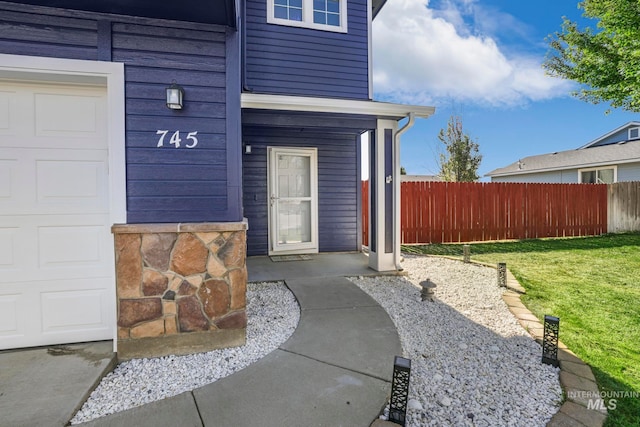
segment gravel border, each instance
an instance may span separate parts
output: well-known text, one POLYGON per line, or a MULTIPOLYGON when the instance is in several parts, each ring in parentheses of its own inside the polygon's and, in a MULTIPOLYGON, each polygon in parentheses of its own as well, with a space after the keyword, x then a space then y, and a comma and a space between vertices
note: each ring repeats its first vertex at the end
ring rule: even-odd
MULTIPOLYGON (((442 258, 405 255, 403 266, 409 277, 360 277, 350 279, 376 300, 388 313, 398 329, 404 351, 404 356, 412 359, 412 368, 407 420, 406 426, 521 426, 525 427, 544 426, 558 410, 562 401, 562 392, 558 378, 559 369, 541 363, 541 348, 517 322, 502 299, 503 290, 497 286, 496 269, 442 258), (434 301, 422 301, 419 283, 428 279, 436 284, 434 301)), ((388 407, 382 419, 388 414, 388 407)))
POLYGON ((122 411, 198 388, 234 373, 257 361, 277 348, 293 334, 300 318, 300 309, 294 296, 283 282, 256 282, 247 284, 247 310, 248 322, 245 346, 183 356, 169 356, 157 358, 134 359, 121 363, 110 373, 106 375, 71 421, 71 424, 77 424, 117 412, 122 411))
MULTIPOLYGON (((503 289, 498 288, 495 269, 448 259, 405 255, 404 265, 408 277, 388 276, 350 278, 353 282, 370 295, 386 310, 398 329, 405 356, 413 360, 407 426, 524 426, 529 427, 544 426, 558 410, 562 398, 557 369, 540 363, 541 348, 517 322, 502 300, 503 289), (437 284, 434 301, 422 301, 419 283, 427 279, 437 284)), ((295 298, 283 282, 248 283, 247 296, 247 342, 245 346, 185 356, 170 356, 152 359, 136 359, 122 363, 111 373, 107 375, 71 421, 76 424, 192 390, 229 375, 253 363, 277 348, 293 334, 300 317, 300 310, 295 298)))

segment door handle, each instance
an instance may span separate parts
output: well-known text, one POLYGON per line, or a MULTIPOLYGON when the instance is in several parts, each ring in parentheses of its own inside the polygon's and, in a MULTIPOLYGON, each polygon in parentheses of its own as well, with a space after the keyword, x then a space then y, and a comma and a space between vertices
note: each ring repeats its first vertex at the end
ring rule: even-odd
POLYGON ((271 195, 270 198, 271 206, 273 206, 276 200, 278 200, 281 198, 274 196, 276 195, 271 195))

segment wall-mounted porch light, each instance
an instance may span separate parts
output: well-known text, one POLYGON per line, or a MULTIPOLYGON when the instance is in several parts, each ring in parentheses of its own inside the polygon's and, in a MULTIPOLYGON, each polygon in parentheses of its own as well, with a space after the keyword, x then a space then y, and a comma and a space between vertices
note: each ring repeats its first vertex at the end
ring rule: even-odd
POLYGON ((166 104, 169 109, 175 110, 179 110, 183 108, 184 89, 180 86, 173 79, 171 86, 166 88, 166 104))

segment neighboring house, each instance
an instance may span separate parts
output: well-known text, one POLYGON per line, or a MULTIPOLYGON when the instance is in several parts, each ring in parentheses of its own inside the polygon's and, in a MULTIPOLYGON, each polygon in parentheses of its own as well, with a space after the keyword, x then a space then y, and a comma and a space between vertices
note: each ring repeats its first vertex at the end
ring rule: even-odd
POLYGON ((491 171, 485 175, 491 177, 491 182, 530 182, 553 183, 610 183, 626 181, 640 181, 640 122, 630 122, 589 143, 574 150, 551 153, 523 158, 508 166, 491 171))
POLYGON ((372 101, 371 23, 385 0, 224 0, 165 2, 146 0, 20 0, 0 2, 0 335, 0 349, 113 338, 117 318, 120 340, 242 326, 244 312, 245 256, 360 250, 362 235, 360 193, 360 134, 371 131, 370 150, 372 230, 370 264, 376 270, 396 269, 400 255, 399 222, 399 120, 430 116, 435 109, 372 101), (221 304, 211 296, 221 294, 221 304))

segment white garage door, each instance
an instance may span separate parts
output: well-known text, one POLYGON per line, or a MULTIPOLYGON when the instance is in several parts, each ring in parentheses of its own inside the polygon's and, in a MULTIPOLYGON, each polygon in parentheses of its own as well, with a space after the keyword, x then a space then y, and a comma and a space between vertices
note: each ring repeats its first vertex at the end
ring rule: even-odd
POLYGON ((105 87, 0 81, 0 349, 96 340, 113 338, 114 312, 113 246, 109 226, 108 159, 106 117, 107 99, 105 87))

